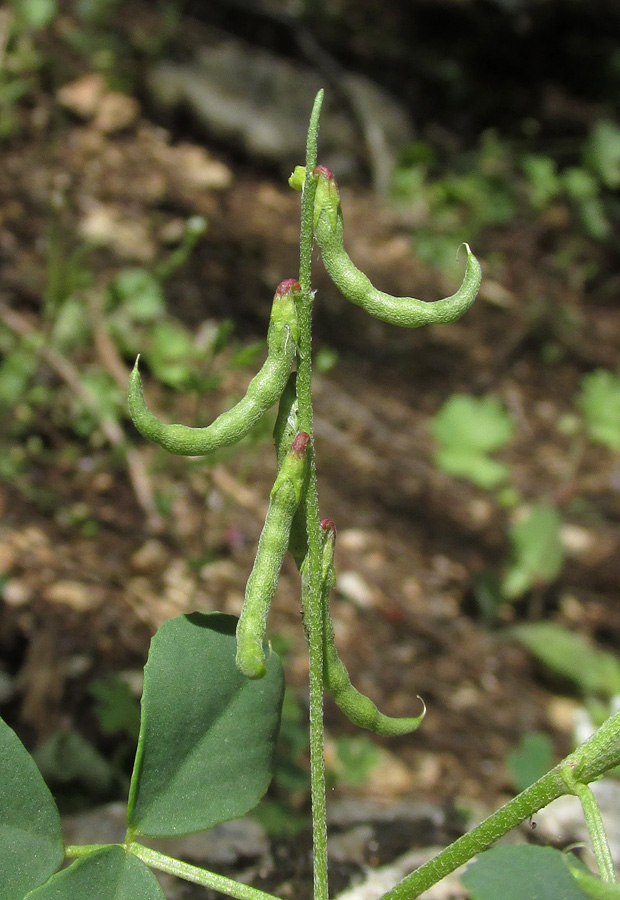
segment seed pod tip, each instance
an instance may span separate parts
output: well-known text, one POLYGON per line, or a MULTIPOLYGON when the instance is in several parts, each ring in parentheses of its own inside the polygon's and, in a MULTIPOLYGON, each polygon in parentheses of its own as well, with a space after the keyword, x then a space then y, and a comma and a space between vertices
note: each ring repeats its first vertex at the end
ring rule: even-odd
POLYGON ((317 165, 313 171, 313 175, 327 179, 327 180, 335 182, 335 176, 333 172, 325 165, 317 165))
POLYGON ((332 532, 335 538, 337 532, 335 524, 330 518, 324 518, 320 520, 320 526, 323 530, 332 532))
POLYGON ((298 292, 302 290, 299 283, 295 278, 290 278, 281 282, 276 289, 276 295, 281 297, 282 296, 292 292, 298 292))
POLYGON ((305 454, 307 448, 310 441, 309 435, 305 432, 299 432, 294 439, 291 445, 291 451, 300 455, 305 454))

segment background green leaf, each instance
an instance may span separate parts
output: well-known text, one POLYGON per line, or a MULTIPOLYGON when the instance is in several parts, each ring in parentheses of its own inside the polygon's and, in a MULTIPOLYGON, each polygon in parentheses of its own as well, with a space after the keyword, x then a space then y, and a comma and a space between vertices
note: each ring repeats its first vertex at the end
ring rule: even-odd
POLYGON ((542 502, 532 507, 524 518, 511 525, 509 535, 512 546, 514 562, 507 572, 502 582, 502 592, 507 599, 518 597, 530 588, 551 583, 556 579, 562 568, 564 555, 561 540, 561 519, 556 509, 548 503, 542 502))
POLYGON ((506 445, 512 436, 514 429, 513 418, 497 399, 492 397, 477 397, 464 394, 453 394, 443 405, 433 420, 431 428, 434 436, 441 443, 448 446, 460 446, 486 452, 495 451, 506 445))
POLYGON ((469 865, 461 879, 472 900, 586 900, 586 895, 577 885, 561 852, 552 848, 526 845, 494 848, 481 854, 473 864, 469 865))
POLYGON ((620 376, 605 369, 598 369, 589 373, 582 378, 580 384, 581 390, 577 400, 578 405, 584 417, 587 433, 591 440, 604 445, 612 450, 620 450, 620 376))
POLYGON ((464 394, 453 394, 443 405, 431 422, 432 433, 439 445, 436 457, 437 464, 449 474, 470 480, 479 487, 489 490, 498 487, 509 478, 509 469, 504 463, 492 459, 488 454, 505 446, 513 435, 514 425, 512 417, 497 399, 490 397, 477 397, 464 394))
POLYGON ((569 860, 569 865, 572 875, 579 886, 589 898, 593 898, 593 900, 620 900, 620 884, 616 883, 603 882, 600 878, 585 870, 581 867, 573 866, 569 860))
POLYGON ((33 759, 10 727, 0 718, 0 894, 3 900, 23 900, 24 894, 44 883, 63 862, 64 853, 59 814, 55 803, 33 759))
POLYGON ((113 766, 92 743, 87 740, 75 730, 65 729, 53 733, 35 752, 36 762, 47 782, 55 791, 56 795, 64 793, 63 788, 78 794, 101 798, 110 794, 118 783, 118 776, 113 766))
POLYGON ((491 490, 505 483, 509 476, 509 468, 505 463, 493 459, 477 451, 465 448, 451 446, 441 449, 436 456, 436 461, 442 470, 455 477, 465 478, 485 490, 491 490))
POLYGON ((620 663, 615 656, 590 644, 581 636, 551 622, 538 622, 519 625, 510 629, 510 635, 524 645, 534 657, 552 671, 575 684, 586 694, 599 694, 610 698, 620 694, 620 663))
POLYGON ((145 864, 119 846, 112 846, 93 852, 52 877, 46 884, 29 894, 27 900, 165 900, 164 894, 155 877, 145 864))
POLYGON ((523 791, 541 777, 552 767, 553 757, 553 745, 549 736, 541 732, 530 732, 522 735, 518 748, 512 751, 507 755, 506 762, 514 787, 519 792, 523 791))
POLYGON ((241 816, 254 807, 266 791, 271 779, 275 744, 279 728, 284 685, 281 663, 272 651, 264 679, 249 681, 235 667, 237 618, 218 613, 194 614, 170 620, 162 625, 152 641, 145 672, 141 732, 131 788, 128 813, 130 827, 139 835, 164 836, 193 833, 241 816))

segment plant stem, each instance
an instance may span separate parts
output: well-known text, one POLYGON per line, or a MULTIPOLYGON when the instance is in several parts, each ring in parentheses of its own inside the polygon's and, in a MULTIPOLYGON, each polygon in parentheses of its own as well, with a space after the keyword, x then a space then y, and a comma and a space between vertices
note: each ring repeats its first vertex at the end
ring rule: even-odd
POLYGON ((328 900, 326 806, 324 756, 323 696, 324 688, 323 661, 323 627, 320 592, 320 528, 314 444, 312 398, 312 343, 311 320, 313 297, 311 286, 311 265, 314 199, 317 179, 311 175, 316 165, 319 119, 323 96, 321 89, 315 100, 310 121, 306 153, 306 177, 302 195, 301 210, 299 282, 301 287, 301 298, 298 305, 299 341, 297 376, 297 392, 299 412, 299 428, 310 435, 309 471, 305 502, 308 546, 306 587, 302 594, 302 604, 309 645, 309 690, 311 790, 312 805, 314 900, 328 900))
POLYGON ((130 841, 122 845, 109 844, 73 845, 65 847, 65 855, 69 858, 82 858, 88 856, 98 850, 113 846, 122 846, 125 851, 131 853, 151 867, 176 876, 185 880, 214 890, 240 900, 277 900, 274 895, 262 891, 245 884, 168 856, 156 850, 134 842, 130 841))
POLYGON ((262 891, 245 884, 165 855, 158 851, 144 846, 138 843, 129 843, 125 849, 130 852, 151 867, 179 877, 185 880, 214 890, 240 900, 274 900, 274 895, 262 891))
POLYGON ((562 771, 562 776, 570 791, 580 800, 586 821, 599 871, 602 880, 611 884, 618 883, 604 825, 595 795, 589 785, 576 780, 572 767, 567 766, 562 771))
POLYGON ((472 831, 464 835, 428 862, 406 877, 392 889, 384 894, 379 900, 413 900, 456 869, 487 848, 513 828, 560 796, 570 792, 562 771, 570 767, 576 780, 585 784, 601 776, 604 772, 620 763, 620 713, 616 713, 606 721, 596 733, 557 766, 520 794, 491 815, 472 831))
POLYGON ((105 849, 111 846, 116 846, 116 844, 89 844, 85 845, 69 845, 65 847, 65 855, 67 858, 76 859, 87 856, 99 850, 105 849))

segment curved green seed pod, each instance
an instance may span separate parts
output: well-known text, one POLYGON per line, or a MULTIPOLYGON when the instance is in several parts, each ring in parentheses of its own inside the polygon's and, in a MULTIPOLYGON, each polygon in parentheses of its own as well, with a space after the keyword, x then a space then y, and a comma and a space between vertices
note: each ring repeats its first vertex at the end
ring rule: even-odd
POLYGON ((335 582, 335 573, 333 561, 336 530, 333 522, 328 519, 321 519, 324 539, 322 561, 322 584, 321 593, 323 608, 324 661, 326 686, 338 706, 352 723, 382 736, 395 736, 407 734, 416 730, 423 720, 426 710, 424 703, 422 713, 416 717, 391 717, 381 713, 374 703, 352 685, 348 672, 338 653, 335 643, 334 629, 329 610, 329 597, 331 589, 335 582))
POLYGON ((437 301, 429 302, 410 297, 396 297, 376 289, 364 273, 356 267, 343 247, 343 224, 338 187, 333 173, 326 166, 317 166, 313 174, 319 177, 315 202, 314 223, 316 241, 319 246, 325 267, 331 279, 346 299, 359 306, 378 319, 397 326, 414 328, 429 324, 453 322, 459 318, 472 304, 479 290, 481 279, 481 268, 467 243, 463 244, 467 256, 464 276, 461 286, 455 294, 437 301))
POLYGON ((271 492, 269 507, 259 541, 255 561, 247 583, 244 604, 236 630, 237 644, 236 665, 247 678, 255 679, 263 677, 266 673, 264 645, 268 612, 276 590, 278 577, 288 546, 291 523, 301 497, 309 438, 307 433, 299 432, 293 441, 280 469, 271 492))
MULTIPOLYGON (((298 405, 296 391, 296 373, 293 372, 281 397, 273 435, 278 463, 279 471, 292 440, 299 430, 298 419, 298 405)), ((291 525, 288 548, 296 564, 300 571, 307 552, 307 540, 306 517, 304 500, 306 491, 308 470, 306 466, 300 500, 291 525)))
POLYGON ((295 307, 295 295, 300 289, 297 281, 290 279, 279 284, 274 297, 267 339, 268 356, 260 371, 252 380, 244 397, 231 409, 218 416, 210 426, 197 428, 179 424, 164 424, 147 407, 144 398, 137 360, 130 377, 128 392, 129 410, 135 426, 142 436, 157 443, 172 453, 191 456, 203 455, 241 440, 269 408, 278 400, 284 389, 295 359, 298 334, 297 319, 295 307))
POLYGON ((274 426, 273 435, 277 458, 278 472, 282 465, 293 440, 299 431, 298 424, 298 405, 296 389, 296 372, 291 372, 280 398, 276 420, 274 426))

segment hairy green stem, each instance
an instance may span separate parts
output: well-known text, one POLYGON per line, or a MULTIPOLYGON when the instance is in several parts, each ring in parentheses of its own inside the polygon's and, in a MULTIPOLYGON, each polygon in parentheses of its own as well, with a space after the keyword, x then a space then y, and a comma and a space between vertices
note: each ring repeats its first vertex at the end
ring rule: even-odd
MULTIPOLYGON (((320 588, 321 564, 321 533, 319 516, 314 441, 311 385, 312 373, 311 355, 312 349, 311 317, 313 297, 311 286, 311 262, 313 231, 313 216, 316 179, 307 176, 303 189, 301 207, 300 252, 299 282, 301 287, 301 296, 298 307, 299 342, 297 380, 299 427, 310 436, 308 484, 305 498, 308 547, 307 559, 308 575, 302 595, 302 603, 309 644, 310 748, 313 837, 313 860, 314 900, 328 900, 326 803, 324 757, 323 693, 324 689, 322 623, 320 588)), ((306 172, 311 173, 316 165, 318 129, 323 95, 322 89, 316 97, 311 115, 306 152, 306 172)))
POLYGON ((273 895, 205 869, 186 863, 140 844, 130 841, 122 845, 109 844, 70 845, 65 848, 66 857, 75 859, 84 858, 99 850, 114 846, 122 846, 125 851, 131 853, 151 867, 240 900, 277 900, 273 895))
POLYGON ((274 900, 274 896, 245 884, 165 855, 158 851, 144 846, 138 843, 130 843, 125 849, 151 867, 176 876, 185 880, 211 889, 239 900, 274 900))
POLYGON ((561 772, 568 789, 580 800, 591 840, 594 853, 602 880, 611 884, 617 883, 617 879, 610 848, 601 814, 594 794, 590 786, 576 780, 572 767, 565 767, 561 772))
POLYGON ((118 846, 115 844, 89 844, 85 845, 69 845, 65 847, 65 856, 70 859, 77 859, 85 857, 99 850, 105 849, 111 846, 118 846))
POLYGON ((562 771, 569 768, 577 781, 586 784, 596 779, 609 769, 620 763, 620 713, 615 713, 593 736, 553 769, 520 794, 487 818, 479 825, 408 876, 383 896, 379 900, 414 900, 439 881, 482 851, 486 849, 519 824, 562 795, 570 792, 562 771))

